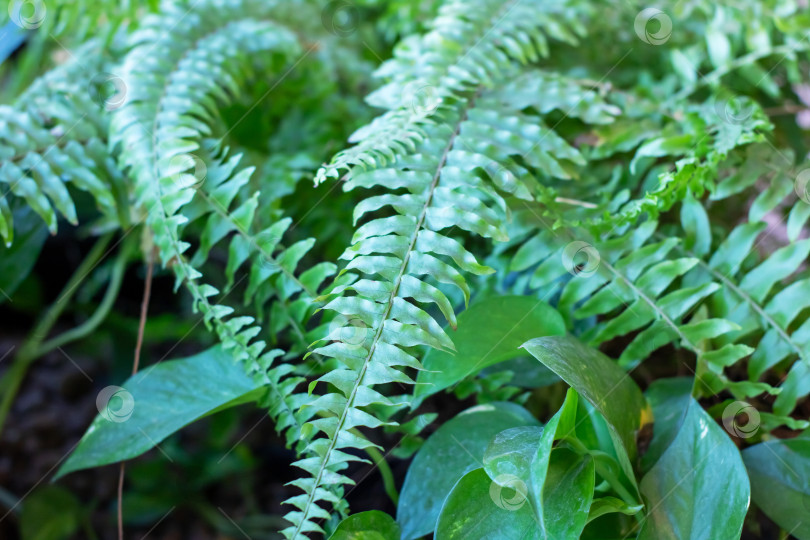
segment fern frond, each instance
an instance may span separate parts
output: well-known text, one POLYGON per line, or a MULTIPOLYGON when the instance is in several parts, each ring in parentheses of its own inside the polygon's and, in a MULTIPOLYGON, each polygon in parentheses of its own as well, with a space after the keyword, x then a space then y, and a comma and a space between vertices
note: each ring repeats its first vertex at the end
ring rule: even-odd
POLYGON ((122 24, 137 17, 138 10, 148 8, 148 4, 144 4, 131 0, 48 0, 9 0, 7 9, 0 11, 0 25, 9 22, 27 30, 35 30, 47 36, 60 37, 67 35, 74 40, 83 40, 93 32, 105 31, 111 34, 122 24))
POLYGON ((600 320, 582 336, 595 346, 620 336, 638 332, 619 358, 619 364, 631 370, 658 349, 670 343, 679 344, 702 358, 712 358, 718 363, 732 363, 751 352, 746 346, 731 346, 717 350, 707 350, 701 341, 715 338, 738 327, 725 319, 703 319, 690 317, 696 306, 720 288, 718 284, 709 282, 692 287, 672 287, 698 263, 695 258, 677 258, 669 255, 678 242, 675 237, 651 242, 658 223, 649 221, 607 241, 584 241, 562 231, 556 235, 551 230, 544 230, 523 245, 514 258, 521 263, 511 269, 519 271, 536 266, 530 283, 531 287, 542 287, 558 281, 569 272, 575 276, 562 287, 559 303, 561 313, 572 313, 577 320, 600 315, 600 320))
POLYGON ((740 399, 766 393, 776 396, 771 424, 786 423, 798 400, 809 394, 810 323, 803 314, 807 304, 801 300, 810 282, 801 276, 786 286, 781 283, 802 270, 810 253, 810 240, 798 238, 810 214, 809 204, 795 197, 795 172, 784 165, 793 161, 790 152, 771 151, 767 145, 746 145, 743 159, 737 154, 716 166, 727 176, 722 180, 713 179, 711 200, 722 201, 739 194, 768 178, 768 182, 750 206, 747 222, 735 226, 727 236, 716 241, 712 238, 705 208, 689 191, 680 196, 682 229, 668 227, 669 234, 657 231, 657 222, 648 221, 619 229, 622 234, 596 240, 586 230, 567 227, 554 230, 535 224, 541 230, 522 243, 513 258, 512 271, 531 271, 529 288, 561 288, 558 309, 575 319, 600 318, 582 337, 596 345, 634 332, 633 338, 620 357, 619 364, 631 369, 665 344, 680 345, 697 356, 698 391, 717 393, 727 390, 740 399), (767 228, 766 215, 780 215, 788 205, 786 232, 789 242, 763 258, 755 250, 767 228), (777 387, 761 380, 766 371, 786 363, 787 375, 777 387), (730 377, 725 371, 743 360, 748 359, 748 380, 730 377), (559 282, 568 273, 575 275, 560 287, 559 282))
MULTIPOLYGON (((223 162, 207 174, 202 184, 194 174, 196 161, 191 153, 201 151, 201 140, 210 134, 219 108, 239 95, 253 73, 260 70, 264 75, 276 73, 302 55, 296 35, 273 20, 273 7, 261 2, 233 0, 170 4, 158 16, 148 17, 132 36, 132 48, 122 68, 129 89, 128 102, 115 116, 113 123, 114 143, 121 146, 121 161, 134 179, 138 205, 144 213, 164 265, 172 268, 179 284, 184 283, 193 296, 195 309, 202 313, 207 326, 212 324, 224 348, 258 380, 271 388, 270 412, 280 432, 286 431, 290 442, 298 438, 298 422, 293 413, 307 396, 293 393, 301 378, 287 376, 293 368, 284 364, 273 367, 274 360, 284 352, 276 349, 267 351, 265 341, 255 339, 261 330, 252 316, 232 316, 234 308, 208 299, 220 292, 201 280, 202 275, 196 266, 206 260, 209 248, 233 231, 229 269, 231 278, 249 256, 261 253, 270 263, 252 265, 250 284, 258 289, 273 273, 292 274, 305 250, 295 246, 277 253, 280 237, 289 222, 282 221, 251 235, 257 204, 258 192, 240 199, 236 196, 253 171, 247 168, 235 173, 238 157, 223 162), (181 236, 190 218, 180 211, 188 207, 207 220, 196 259, 189 260, 185 254, 190 246, 181 236), (153 54, 155 47, 164 51, 160 57, 153 54)), ((291 295, 294 291, 288 281, 282 283, 291 295)), ((312 286, 323 280, 314 276, 312 286)))
POLYGON ((91 42, 80 49, 81 62, 73 60, 51 71, 33 83, 19 98, 14 106, 0 106, 0 183, 4 187, 0 204, 0 234, 9 246, 13 239, 13 224, 8 202, 9 195, 22 198, 45 222, 52 234, 57 231, 57 212, 75 225, 78 219, 73 199, 68 189, 69 185, 90 193, 95 200, 108 225, 117 226, 128 218, 119 215, 126 203, 126 194, 121 174, 107 153, 109 117, 98 87, 97 73, 105 73, 108 61, 100 52, 98 43, 91 42))
MULTIPOLYGON (((768 183, 750 205, 747 221, 734 227, 725 239, 714 247, 711 237, 694 243, 690 251, 701 258, 701 265, 690 281, 697 282, 711 279, 722 285, 710 306, 713 310, 739 325, 740 329, 727 336, 728 341, 752 343, 754 349, 748 364, 749 381, 758 382, 767 371, 790 359, 794 359, 786 377, 777 388, 779 393, 774 403, 774 414, 785 417, 792 412, 799 398, 810 394, 810 323, 800 316, 808 304, 805 300, 810 281, 801 275, 786 286, 781 285, 787 278, 802 271, 810 254, 810 239, 799 239, 801 230, 810 215, 810 204, 795 196, 795 191, 801 191, 791 167, 792 153, 784 151, 773 152, 765 145, 752 147, 744 159, 734 163, 731 174, 719 184, 711 199, 720 202, 742 192, 766 178, 768 183), (766 215, 779 215, 789 206, 786 226, 787 242, 764 257, 758 256, 757 248, 773 230, 766 221, 766 215)), ((728 385, 723 372, 707 373, 710 387, 716 392, 728 385)), ((701 209, 694 203, 691 208, 684 208, 684 221, 700 221, 701 209)))
POLYGON ((510 214, 505 196, 528 201, 542 187, 532 173, 568 178, 568 170, 583 162, 579 153, 553 132, 497 91, 481 90, 437 109, 434 122, 424 125, 425 137, 414 151, 362 171, 354 170, 343 186, 345 190, 368 189, 375 193, 355 206, 354 222, 362 222, 341 259, 348 261, 343 272, 357 276, 350 284, 334 288, 324 309, 333 312, 344 325, 334 325, 326 343, 312 352, 337 360, 341 366, 317 379, 335 388, 305 406, 306 417, 320 417, 304 424, 306 436, 322 434, 309 442, 306 457, 295 464, 312 476, 291 482, 305 492, 287 501, 297 509, 285 516, 293 525, 284 531, 287 538, 298 539, 308 532, 322 531, 316 521, 331 515, 318 504, 341 501, 340 492, 351 480, 340 472, 357 459, 351 452, 373 446, 372 442, 349 431, 358 427, 374 428, 392 424, 391 415, 375 412, 393 407, 393 402, 372 388, 389 383, 412 384, 408 371, 421 369, 414 347, 425 346, 451 350, 453 343, 426 310, 435 306, 454 327, 453 291, 468 301, 470 291, 465 275, 491 274, 459 240, 449 234, 450 230, 498 241, 507 241, 506 226, 510 214))
POLYGON ((538 1, 531 2, 488 0, 472 5, 461 0, 452 0, 443 3, 430 31, 422 36, 412 36, 402 41, 395 49, 394 58, 384 63, 377 72, 377 76, 387 79, 387 83, 370 95, 366 100, 371 104, 388 110, 373 122, 354 133, 349 140, 356 145, 336 154, 331 163, 319 169, 315 181, 316 185, 330 178, 337 178, 342 170, 358 171, 392 162, 397 156, 410 151, 425 137, 424 127, 432 123, 431 116, 442 103, 448 103, 479 86, 492 87, 495 80, 501 80, 514 69, 514 64, 534 62, 549 54, 549 38, 575 45, 584 32, 581 20, 585 8, 576 9, 566 4, 557 5, 538 1))

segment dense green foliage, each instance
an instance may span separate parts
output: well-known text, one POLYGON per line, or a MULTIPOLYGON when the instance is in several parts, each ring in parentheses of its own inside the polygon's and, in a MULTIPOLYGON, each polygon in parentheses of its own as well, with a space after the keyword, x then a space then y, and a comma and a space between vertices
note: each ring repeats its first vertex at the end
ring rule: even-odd
POLYGON ((34 264, 48 232, 100 239, 87 258, 88 274, 104 256, 116 257, 98 313, 74 331, 47 339, 56 317, 68 306, 70 293, 46 314, 2 377, 1 428, 27 369, 46 351, 88 336, 108 313, 128 264, 155 259, 188 307, 180 316, 205 322, 186 337, 205 351, 121 383, 135 409, 112 419, 109 400, 59 474, 136 457, 187 424, 213 411, 248 402, 264 409, 296 458, 282 536, 350 538, 627 538, 730 539, 761 532, 755 507, 795 538, 810 539, 810 496, 810 321, 808 116, 810 20, 798 1, 724 3, 684 0, 667 11, 629 3, 601 4, 580 0, 309 1, 227 0, 104 3, 11 1, 6 33, 22 47, 0 64, 5 104, 0 109, 0 237, 0 288, 11 299, 34 264), (395 517, 379 511, 352 514, 347 501, 358 463, 384 464, 387 459, 412 458, 395 517), (420 434, 437 419, 430 402, 443 391, 476 405, 420 434), (397 446, 381 448, 379 433, 396 434, 397 446))

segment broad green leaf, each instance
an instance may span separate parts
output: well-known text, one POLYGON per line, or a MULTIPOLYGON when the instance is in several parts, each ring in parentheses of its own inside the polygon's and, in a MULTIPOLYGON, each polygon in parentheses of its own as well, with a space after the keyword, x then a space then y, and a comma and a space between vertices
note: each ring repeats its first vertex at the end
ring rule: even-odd
POLYGON ((551 452, 543 493, 544 528, 541 532, 540 538, 547 538, 553 540, 560 538, 579 538, 589 519, 589 513, 594 494, 595 480, 595 461, 589 456, 581 456, 570 450, 558 447, 551 452))
POLYGON ((538 530, 532 510, 526 496, 526 484, 518 483, 508 487, 503 487, 491 480, 484 470, 479 468, 468 473, 458 481, 444 502, 436 529, 435 540, 485 540, 536 540, 538 530))
POLYGON ((545 529, 540 524, 528 497, 529 486, 518 477, 509 475, 500 482, 491 479, 482 468, 470 472, 459 481, 448 496, 442 508, 437 525, 435 540, 487 539, 524 540, 578 538, 586 523, 594 488, 594 463, 589 457, 584 459, 567 449, 557 449, 552 452, 548 472, 549 483, 544 492, 546 522, 545 529))
POLYGON ((69 491, 62 487, 54 485, 47 485, 35 490, 23 500, 20 518, 20 533, 22 538, 26 540, 65 540, 72 537, 78 529, 82 519, 83 507, 77 498, 69 491))
POLYGON ((577 406, 579 398, 576 392, 572 389, 568 389, 564 403, 543 428, 540 439, 536 447, 530 467, 531 491, 536 507, 542 508, 542 489, 545 482, 550 456, 554 441, 571 435, 575 431, 577 406))
POLYGON ((422 398, 438 392, 487 367, 522 355, 521 344, 534 337, 565 334, 565 323, 557 311, 545 303, 529 296, 496 296, 476 302, 458 316, 457 331, 448 333, 456 346, 456 354, 433 349, 426 354, 423 363, 425 370, 418 374, 415 396, 422 398))
POLYGON ((653 382, 647 390, 646 397, 652 408, 653 418, 653 437, 647 450, 641 459, 641 469, 646 472, 653 466, 670 445, 677 435, 688 408, 693 384, 693 380, 688 378, 665 378, 653 382))
POLYGON ((215 347, 191 357, 157 363, 129 378, 117 391, 113 390, 101 397, 100 411, 74 451, 58 471, 56 478, 75 471, 133 458, 149 450, 176 431, 226 404, 234 405, 245 402, 247 396, 254 399, 260 396, 259 385, 246 375, 241 365, 219 347, 215 347))
POLYGON ((588 514, 594 486, 594 463, 590 457, 574 462, 566 457, 560 457, 558 450, 553 449, 553 440, 572 436, 575 430, 578 399, 577 393, 569 388, 565 401, 560 409, 545 426, 530 467, 529 492, 534 508, 538 526, 538 538, 547 539, 578 537, 587 522, 588 514), (591 468, 583 470, 579 468, 579 464, 587 462, 591 468), (573 468, 570 475, 566 471, 573 468), (586 499, 588 504, 582 504, 586 499))
POLYGON ((485 452, 492 438, 503 430, 520 426, 539 426, 537 420, 523 408, 511 403, 494 403, 474 407, 463 412, 445 423, 430 436, 415 456, 406 476, 397 508, 397 522, 402 526, 402 540, 418 538, 433 531, 445 498, 459 479, 471 470, 481 467, 485 452))
POLYGON ((484 377, 491 374, 500 373, 508 371, 512 373, 512 377, 508 384, 516 387, 533 389, 548 386, 560 381, 559 377, 542 364, 538 363, 535 359, 529 356, 521 356, 507 361, 505 361, 485 369, 480 372, 480 376, 484 377))
POLYGON ((700 406, 694 399, 690 399, 681 428, 672 443, 655 465, 643 478, 640 485, 648 510, 638 538, 642 540, 736 540, 740 538, 744 518, 748 510, 750 491, 748 478, 740 455, 735 445, 724 431, 700 406))
POLYGON ((553 442, 564 431, 573 431, 578 395, 570 389, 565 402, 545 428, 526 426, 504 430, 495 436, 485 452, 483 471, 487 473, 486 483, 488 487, 485 492, 483 478, 473 482, 474 471, 460 480, 446 500, 439 519, 436 538, 529 538, 536 539, 575 538, 579 536, 587 521, 595 480, 593 460, 588 456, 584 458, 567 449, 552 449, 553 442), (463 493, 468 493, 469 499, 464 501, 463 493), (503 531, 499 536, 494 533, 499 528, 503 531), (479 519, 481 528, 477 529, 479 519))
POLYGON ((498 478, 511 476, 526 479, 530 477, 530 467, 542 438, 543 428, 538 426, 521 426, 502 431, 494 437, 485 451, 483 462, 484 468, 489 476, 495 481, 500 483, 498 478))
POLYGON ((334 533, 330 536, 330 540, 400 540, 400 529, 398 525, 391 516, 381 511, 373 510, 352 515, 341 521, 334 533))
POLYGON ((644 398, 635 382, 612 360, 597 350, 590 348, 571 336, 555 337, 540 337, 527 342, 522 347, 557 374, 601 413, 631 460, 635 457, 635 435, 642 421, 642 415, 646 413, 644 398))
POLYGON ((810 433, 806 433, 799 437, 785 440, 771 440, 747 448, 742 454, 751 482, 751 493, 754 503, 769 517, 781 527, 799 540, 810 540, 810 433))

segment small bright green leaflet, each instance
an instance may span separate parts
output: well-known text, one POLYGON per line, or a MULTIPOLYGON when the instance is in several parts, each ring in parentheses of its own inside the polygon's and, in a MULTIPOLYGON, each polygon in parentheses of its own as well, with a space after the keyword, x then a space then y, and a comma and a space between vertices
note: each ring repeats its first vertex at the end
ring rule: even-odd
POLYGON ((536 540, 538 529, 531 507, 527 500, 525 484, 516 484, 505 488, 492 481, 483 469, 475 469, 464 476, 454 487, 445 501, 437 524, 435 540, 468 540, 473 539, 536 540))
POLYGON ((810 540, 810 433, 806 432, 798 438, 785 440, 772 440, 749 447, 741 453, 750 478, 752 499, 761 510, 782 528, 800 540, 810 540))
POLYGON ((145 452, 179 429, 227 404, 235 405, 260 396, 259 385, 245 374, 243 368, 218 346, 191 357, 157 363, 129 378, 115 395, 110 397, 104 412, 111 420, 99 413, 74 451, 58 471, 56 478, 74 471, 130 459, 145 452))
POLYGON ((402 529, 402 540, 408 540, 426 535, 433 531, 443 503, 453 487, 467 472, 481 467, 485 451, 493 437, 505 429, 521 426, 539 426, 537 420, 525 409, 513 403, 493 403, 470 408, 445 423, 430 436, 416 455, 408 471, 400 496, 397 512, 397 521, 402 529))
POLYGON ((632 481, 634 477, 631 464, 636 452, 635 435, 640 426, 643 414, 646 414, 646 406, 644 398, 639 388, 617 363, 598 351, 569 336, 554 336, 534 339, 522 345, 527 351, 557 374, 583 397, 588 400, 607 422, 619 462, 626 477, 632 481))
POLYGON ((736 540, 740 538, 744 519, 748 509, 750 493, 749 482, 741 456, 737 448, 725 432, 700 406, 694 399, 691 399, 680 430, 670 446, 640 483, 648 510, 638 540, 645 540, 736 540))
POLYGON ((330 536, 330 540, 400 540, 400 529, 398 525, 391 516, 381 511, 373 510, 352 515, 341 521, 334 533, 330 536))
POLYGON ((476 302, 458 316, 457 330, 448 332, 456 347, 456 354, 434 349, 429 350, 423 361, 424 371, 419 372, 415 394, 416 398, 423 398, 440 391, 489 366, 523 355, 520 346, 527 340, 538 336, 561 335, 565 333, 565 324, 560 314, 547 304, 529 296, 495 296, 476 302))

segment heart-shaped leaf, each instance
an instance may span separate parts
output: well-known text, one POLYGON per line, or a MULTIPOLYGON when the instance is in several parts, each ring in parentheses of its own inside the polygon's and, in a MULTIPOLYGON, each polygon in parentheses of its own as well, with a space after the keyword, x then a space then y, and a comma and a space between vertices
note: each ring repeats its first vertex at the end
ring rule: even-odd
POLYGON ((58 471, 56 478, 75 471, 133 458, 149 450, 173 433, 203 416, 219 409, 258 399, 265 390, 245 373, 242 367, 218 346, 191 357, 158 363, 130 377, 121 387, 111 386, 102 390, 97 400, 100 411, 74 451, 58 471))
POLYGON ((801 436, 793 439, 767 441, 753 446, 743 451, 742 456, 750 477, 752 498, 756 505, 777 524, 799 540, 810 540, 810 433, 807 432, 801 436))
POLYGON ((384 512, 374 510, 359 513, 350 516, 341 521, 334 533, 330 536, 330 540, 400 540, 400 529, 398 525, 391 516, 384 512))
POLYGON ((690 399, 680 430, 669 447, 642 480, 640 485, 648 510, 638 540, 676 539, 681 540, 739 540, 748 506, 750 493, 748 477, 739 451, 725 432, 700 406, 694 399, 690 399))
POLYGON ((565 333, 565 324, 559 313, 547 304, 529 296, 495 296, 476 302, 458 316, 457 330, 449 333, 456 347, 455 354, 435 349, 429 350, 423 361, 424 370, 417 377, 416 397, 423 398, 440 391, 487 367, 523 355, 520 346, 527 340, 538 336, 561 335, 565 333))
POLYGON ((591 404, 604 418, 610 428, 610 433, 616 456, 627 479, 634 484, 634 475, 631 463, 636 453, 635 437, 644 416, 649 414, 643 395, 637 385, 618 364, 597 350, 587 346, 571 336, 553 336, 534 339, 522 345, 527 351, 557 374, 591 404))
POLYGON ((430 436, 415 456, 406 476, 397 508, 397 522, 402 526, 402 540, 418 538, 432 532, 445 499, 455 484, 469 471, 481 467, 485 451, 494 436, 505 429, 521 426, 538 426, 539 422, 526 410, 512 403, 495 403, 473 407, 463 412, 444 424, 430 436))

